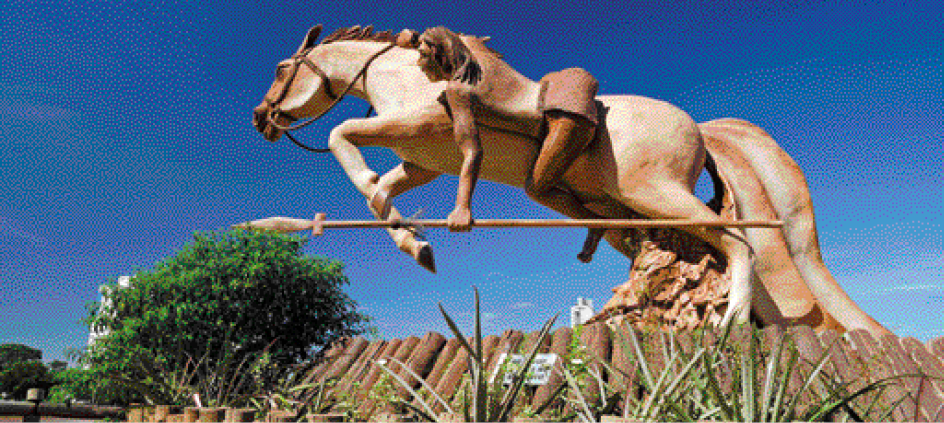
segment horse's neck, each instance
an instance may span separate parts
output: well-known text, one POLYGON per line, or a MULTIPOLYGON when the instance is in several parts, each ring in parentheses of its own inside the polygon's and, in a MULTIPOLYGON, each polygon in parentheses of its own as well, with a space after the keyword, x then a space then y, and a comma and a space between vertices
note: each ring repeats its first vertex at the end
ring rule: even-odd
MULTIPOLYGON (((446 84, 430 82, 415 63, 419 55, 416 51, 395 47, 375 58, 368 68, 365 75, 355 82, 349 94, 368 101, 379 113, 408 105, 434 102, 446 84)), ((357 76, 372 56, 389 45, 385 43, 361 41, 348 41, 329 44, 321 53, 320 62, 325 64, 326 71, 335 82, 335 88, 346 88, 357 76)))
MULTIPOLYGON (((395 47, 376 58, 369 66, 365 77, 355 82, 349 94, 369 101, 379 114, 403 110, 416 110, 434 105, 446 84, 442 82, 434 83, 429 81, 416 64, 419 55, 416 50, 395 47)), ((534 136, 539 129, 541 116, 537 106, 539 85, 516 71, 498 57, 487 57, 491 82, 505 88, 492 94, 490 98, 499 103, 489 106, 499 114, 476 116, 484 124, 525 133, 534 136)), ((342 89, 349 86, 371 57, 389 44, 360 41, 348 41, 329 44, 321 51, 319 59, 332 79, 337 82, 333 88, 342 89)), ((492 56, 491 52, 481 52, 492 56)))

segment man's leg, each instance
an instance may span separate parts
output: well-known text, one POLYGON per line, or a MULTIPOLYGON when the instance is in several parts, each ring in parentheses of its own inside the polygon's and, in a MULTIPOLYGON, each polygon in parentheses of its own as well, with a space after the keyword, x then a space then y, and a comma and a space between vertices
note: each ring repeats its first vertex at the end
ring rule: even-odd
MULTIPOLYGON (((531 174, 526 184, 526 192, 534 201, 570 217, 581 219, 597 219, 602 217, 583 206, 579 199, 558 185, 563 175, 593 139, 595 134, 595 125, 585 118, 565 112, 554 110, 547 112, 548 132, 531 174)), ((592 231, 588 236, 596 241, 590 239, 578 258, 582 261, 589 262, 602 231, 592 231)))

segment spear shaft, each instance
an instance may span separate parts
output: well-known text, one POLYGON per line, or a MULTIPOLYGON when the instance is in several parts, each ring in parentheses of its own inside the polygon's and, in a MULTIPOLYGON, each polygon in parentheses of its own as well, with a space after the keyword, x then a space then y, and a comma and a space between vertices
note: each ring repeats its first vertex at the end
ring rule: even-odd
MULTIPOLYGON (((696 227, 751 227, 778 228, 783 226, 783 222, 778 220, 741 220, 737 221, 723 220, 677 220, 663 219, 659 220, 641 219, 477 219, 472 222, 472 227, 507 228, 529 228, 576 227, 618 229, 631 228, 673 228, 696 227)), ((280 232, 293 232, 312 229, 314 235, 321 235, 326 228, 394 228, 417 227, 448 227, 448 221, 444 219, 366 220, 339 220, 327 221, 325 213, 318 213, 313 220, 298 219, 282 217, 273 217, 235 225, 236 227, 265 229, 280 232)))

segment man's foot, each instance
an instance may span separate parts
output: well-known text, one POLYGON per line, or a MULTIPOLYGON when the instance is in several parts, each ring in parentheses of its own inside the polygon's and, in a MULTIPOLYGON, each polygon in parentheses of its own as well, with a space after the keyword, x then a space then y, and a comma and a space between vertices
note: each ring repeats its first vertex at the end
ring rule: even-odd
POLYGON ((584 263, 590 262, 598 246, 601 239, 605 233, 605 229, 601 228, 590 228, 589 230, 582 249, 577 258, 584 263))

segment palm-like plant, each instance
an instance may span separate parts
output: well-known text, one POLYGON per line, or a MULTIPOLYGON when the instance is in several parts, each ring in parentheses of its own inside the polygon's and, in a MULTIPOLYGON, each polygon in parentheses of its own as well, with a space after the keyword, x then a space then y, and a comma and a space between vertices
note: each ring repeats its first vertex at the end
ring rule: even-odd
MULTIPOLYGON (((480 312, 480 303, 478 290, 474 287, 474 329, 472 342, 462 334, 455 322, 440 304, 440 311, 461 346, 468 352, 469 368, 471 375, 471 401, 466 402, 472 406, 463 410, 465 421, 489 422, 509 421, 509 417, 527 379, 527 373, 541 345, 548 335, 551 328, 558 318, 559 313, 545 323, 523 365, 515 370, 509 387, 504 387, 501 375, 489 384, 483 345, 480 312)), ((383 364, 377 363, 385 372, 409 391, 411 395, 419 400, 420 408, 416 407, 404 400, 403 404, 427 421, 440 421, 429 402, 405 380, 383 364)), ((390 360, 396 363, 412 377, 419 381, 434 400, 438 401, 448 414, 458 415, 448 402, 439 395, 418 375, 401 362, 391 358, 390 360)))
MULTIPOLYGON (((636 364, 636 370, 644 395, 640 398, 630 394, 631 387, 625 387, 621 396, 623 400, 623 417, 648 421, 819 421, 828 421, 842 411, 846 419, 862 421, 864 415, 873 420, 874 402, 864 409, 856 405, 856 399, 872 393, 879 394, 892 380, 908 376, 899 376, 874 382, 850 392, 848 384, 837 384, 824 368, 830 356, 826 351, 814 362, 800 365, 801 356, 790 335, 783 335, 775 348, 766 358, 756 346, 760 342, 754 330, 743 345, 737 345, 730 338, 733 326, 724 327, 717 343, 685 352, 670 332, 668 348, 663 348, 664 366, 657 375, 633 329, 617 331, 617 342, 621 343, 624 351, 632 351, 636 364), (798 390, 790 391, 791 380, 797 377, 802 381, 798 390), (803 368, 813 369, 804 374, 803 368)), ((565 376, 577 396, 579 418, 583 421, 599 421, 600 413, 592 408, 579 391, 579 386, 568 370, 564 368, 565 376)), ((605 384, 598 373, 591 373, 603 390, 600 397, 608 398, 619 388, 605 384)), ((598 357, 593 357, 613 375, 621 371, 598 357)), ((876 416, 878 421, 887 418, 902 399, 876 416)))

